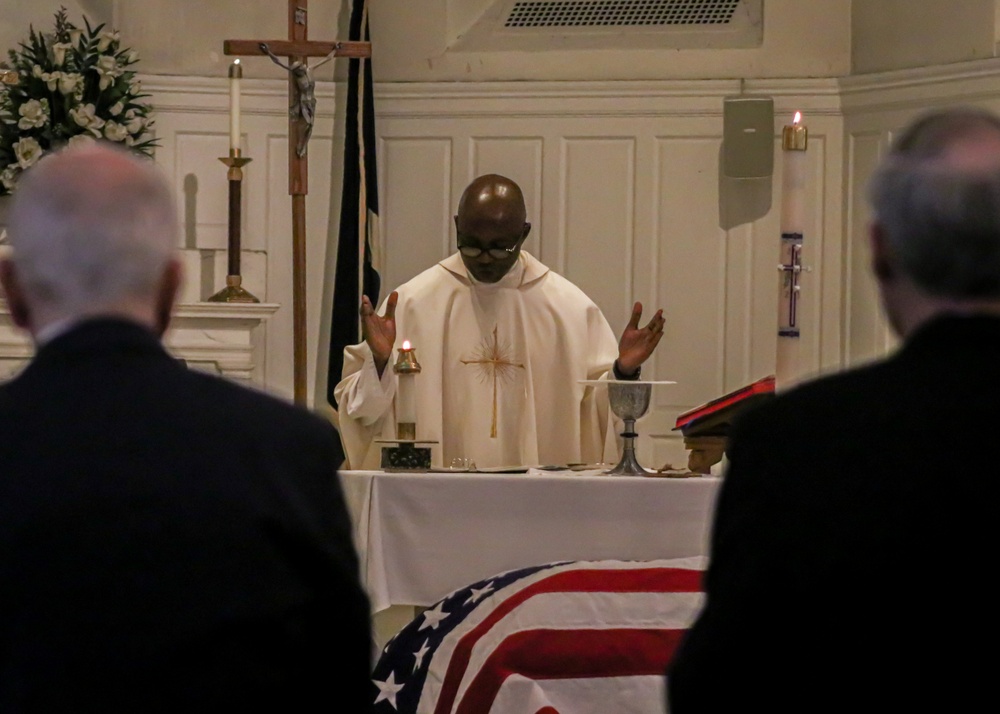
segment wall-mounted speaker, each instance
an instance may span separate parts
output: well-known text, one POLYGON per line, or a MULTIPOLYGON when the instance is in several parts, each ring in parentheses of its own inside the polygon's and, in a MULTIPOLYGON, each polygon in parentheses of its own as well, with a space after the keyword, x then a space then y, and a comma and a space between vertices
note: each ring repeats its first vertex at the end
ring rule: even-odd
POLYGON ((773 100, 769 97, 738 96, 724 98, 723 125, 723 175, 730 178, 745 179, 770 177, 773 173, 774 151, 774 115, 773 100))

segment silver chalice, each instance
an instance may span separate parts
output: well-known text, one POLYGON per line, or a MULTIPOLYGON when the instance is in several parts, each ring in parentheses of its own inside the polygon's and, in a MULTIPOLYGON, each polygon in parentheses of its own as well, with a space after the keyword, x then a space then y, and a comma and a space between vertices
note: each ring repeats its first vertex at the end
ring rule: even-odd
POLYGON ((610 410, 624 422, 622 455, 618 465, 604 473, 614 475, 645 475, 650 473, 639 464, 635 454, 635 439, 638 435, 635 430, 635 422, 648 412, 653 384, 676 384, 672 381, 587 380, 584 384, 595 385, 606 385, 609 391, 610 410))
POLYGON ((608 381, 610 406, 612 410, 624 423, 622 456, 618 464, 606 473, 613 475, 646 475, 646 470, 638 463, 634 447, 635 439, 638 435, 635 431, 635 421, 647 413, 651 397, 652 385, 648 383, 624 381, 608 381))

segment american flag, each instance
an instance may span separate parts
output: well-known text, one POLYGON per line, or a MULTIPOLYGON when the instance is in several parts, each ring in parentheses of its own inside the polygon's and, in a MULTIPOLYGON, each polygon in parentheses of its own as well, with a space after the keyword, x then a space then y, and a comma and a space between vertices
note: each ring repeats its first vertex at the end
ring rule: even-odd
POLYGON ((455 591, 419 615, 387 644, 373 671, 373 710, 379 714, 551 714, 662 713, 664 704, 664 672, 678 642, 701 608, 704 557, 650 561, 572 561, 525 568, 501 574, 455 591))

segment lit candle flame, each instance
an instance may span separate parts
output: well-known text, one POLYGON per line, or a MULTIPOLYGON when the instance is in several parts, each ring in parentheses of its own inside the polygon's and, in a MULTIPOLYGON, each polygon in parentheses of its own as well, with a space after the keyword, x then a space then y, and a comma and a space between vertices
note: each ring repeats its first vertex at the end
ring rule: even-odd
POLYGON ((408 340, 404 340, 402 344, 402 350, 410 350, 411 348, 411 344, 408 340))
POLYGON ((801 113, 797 110, 794 115, 793 121, 793 125, 798 125, 801 120, 801 113))

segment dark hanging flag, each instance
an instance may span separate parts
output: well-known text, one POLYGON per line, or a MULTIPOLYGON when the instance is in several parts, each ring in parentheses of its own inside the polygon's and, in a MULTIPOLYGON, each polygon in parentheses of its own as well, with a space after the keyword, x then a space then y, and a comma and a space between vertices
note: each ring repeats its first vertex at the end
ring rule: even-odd
MULTIPOLYGON (((376 169, 373 88, 370 59, 350 59, 346 117, 341 209, 330 340, 327 395, 328 402, 336 409, 334 389, 341 378, 344 347, 360 342, 359 310, 361 302, 361 289, 377 307, 380 285, 380 279, 372 249, 378 245, 378 193, 376 169)), ((367 0, 353 0, 349 40, 369 40, 367 0)))

